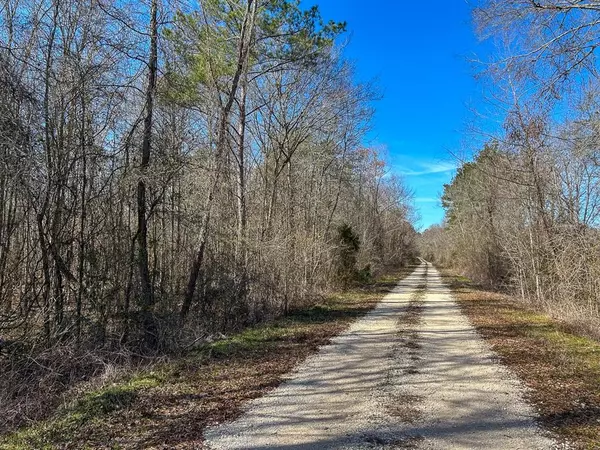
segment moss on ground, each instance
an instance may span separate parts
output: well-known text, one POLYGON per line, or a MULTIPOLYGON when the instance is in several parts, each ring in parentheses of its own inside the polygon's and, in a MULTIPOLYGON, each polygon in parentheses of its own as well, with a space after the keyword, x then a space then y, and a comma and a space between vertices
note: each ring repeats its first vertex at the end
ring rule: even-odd
POLYGON ((165 379, 152 372, 140 374, 118 383, 112 384, 101 389, 84 393, 70 405, 61 408, 53 419, 35 424, 25 428, 7 437, 4 442, 0 441, 0 449, 44 449, 55 448, 55 444, 67 443, 78 434, 80 429, 91 422, 100 420, 105 416, 120 410, 127 409, 135 402, 139 391, 157 386, 165 379))

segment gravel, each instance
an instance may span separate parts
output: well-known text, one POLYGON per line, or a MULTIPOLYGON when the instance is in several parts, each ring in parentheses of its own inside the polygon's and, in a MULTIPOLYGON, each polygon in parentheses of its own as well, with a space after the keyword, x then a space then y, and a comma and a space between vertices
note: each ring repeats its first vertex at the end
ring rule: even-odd
POLYGON ((406 278, 369 313, 299 366, 280 387, 249 403, 244 414, 235 421, 214 426, 205 433, 207 447, 214 449, 274 449, 285 450, 334 449, 401 449, 406 448, 449 449, 555 449, 554 441, 537 428, 533 409, 523 400, 523 388, 515 376, 498 363, 494 355, 462 314, 435 269, 424 261, 411 275, 406 278))

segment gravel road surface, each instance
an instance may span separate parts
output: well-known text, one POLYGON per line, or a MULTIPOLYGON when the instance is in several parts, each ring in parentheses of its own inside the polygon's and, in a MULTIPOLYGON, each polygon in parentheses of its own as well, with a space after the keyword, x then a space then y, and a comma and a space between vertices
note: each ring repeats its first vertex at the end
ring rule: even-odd
POLYGON ((555 449, 553 441, 536 427, 534 410, 522 400, 523 389, 514 375, 497 362, 493 353, 477 334, 454 302, 448 288, 444 286, 437 271, 424 261, 411 275, 406 278, 370 312, 297 368, 282 385, 265 396, 249 403, 245 414, 235 421, 210 428, 205 434, 207 447, 214 449, 269 449, 284 450, 351 449, 401 449, 405 448, 442 449, 555 449))

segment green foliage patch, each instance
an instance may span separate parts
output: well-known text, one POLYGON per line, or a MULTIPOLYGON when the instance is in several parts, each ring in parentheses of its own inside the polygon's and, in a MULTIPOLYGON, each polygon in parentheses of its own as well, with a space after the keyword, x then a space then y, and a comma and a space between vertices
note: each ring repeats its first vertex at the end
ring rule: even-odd
POLYGON ((0 449, 4 450, 37 449, 50 449, 77 440, 77 433, 80 427, 87 423, 100 420, 104 417, 116 411, 130 407, 135 401, 140 390, 157 386, 164 378, 154 371, 143 374, 136 375, 128 379, 85 394, 71 404, 59 410, 53 419, 35 424, 9 436, 5 441, 0 441, 0 449))

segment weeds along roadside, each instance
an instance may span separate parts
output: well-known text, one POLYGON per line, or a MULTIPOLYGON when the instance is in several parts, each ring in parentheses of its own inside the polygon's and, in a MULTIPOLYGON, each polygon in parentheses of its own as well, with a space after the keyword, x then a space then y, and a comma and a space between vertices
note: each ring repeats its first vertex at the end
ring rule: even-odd
POLYGON ((190 447, 201 445, 203 429, 208 425, 237 417, 244 402, 262 395, 279 384, 286 373, 369 310, 404 277, 414 270, 412 266, 383 277, 371 285, 351 289, 331 296, 310 308, 293 311, 287 316, 268 324, 251 328, 225 339, 201 345, 181 357, 149 362, 139 368, 111 368, 109 373, 68 391, 61 405, 44 420, 34 422, 0 439, 0 449, 58 448, 76 442, 79 447, 110 445, 120 448, 150 448, 163 445, 190 447))

